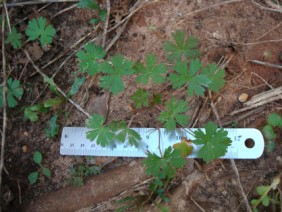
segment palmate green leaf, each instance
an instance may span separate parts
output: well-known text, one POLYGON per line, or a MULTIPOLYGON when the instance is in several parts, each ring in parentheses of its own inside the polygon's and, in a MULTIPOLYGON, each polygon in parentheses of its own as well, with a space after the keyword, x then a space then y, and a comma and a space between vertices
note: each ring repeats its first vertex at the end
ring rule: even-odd
POLYGON ((56 137, 57 133, 58 135, 59 130, 59 126, 56 122, 58 117, 58 115, 54 115, 49 121, 48 123, 49 127, 44 129, 46 137, 48 138, 52 138, 56 137))
POLYGON ((210 83, 208 86, 209 89, 215 92, 217 92, 224 86, 225 82, 224 78, 225 74, 224 70, 223 69, 219 69, 216 64, 212 63, 205 67, 203 68, 202 73, 206 75, 211 82, 210 83))
POLYGON ((177 61, 175 65, 173 66, 173 70, 177 72, 176 73, 172 73, 168 78, 171 83, 172 83, 174 89, 175 88, 180 88, 186 85, 187 85, 187 90, 189 95, 192 97, 194 94, 199 96, 203 96, 205 89, 204 87, 208 87, 210 83, 210 81, 206 75, 201 74, 197 74, 200 70, 202 66, 202 65, 199 59, 195 59, 190 61, 190 66, 189 71, 186 62, 182 61, 182 62, 177 61))
POLYGON ((46 25, 47 21, 45 18, 41 17, 38 17, 40 18, 30 20, 28 23, 28 26, 25 32, 28 37, 28 41, 32 41, 38 39, 36 38, 40 38, 40 42, 42 46, 45 46, 47 44, 51 44, 52 42, 52 40, 56 32, 56 31, 52 25, 46 25))
POLYGON ((78 4, 77 2, 77 7, 80 8, 86 8, 90 9, 99 10, 100 8, 98 4, 97 4, 95 0, 80 0, 78 4))
POLYGON ((105 120, 106 119, 102 116, 97 114, 94 114, 92 117, 86 120, 86 127, 90 129, 89 130, 87 133, 87 138, 91 140, 89 141, 92 141, 96 139, 97 144, 103 146, 103 147, 107 146, 113 142, 115 137, 115 134, 110 127, 104 126, 103 124, 105 120))
POLYGON ((164 46, 163 47, 167 54, 167 58, 172 61, 177 60, 182 60, 191 59, 199 56, 200 54, 199 50, 197 49, 199 45, 199 41, 198 38, 192 36, 188 38, 186 38, 185 33, 182 31, 177 30, 176 32, 172 34, 174 41, 174 43, 173 43, 169 41, 165 42, 164 46))
POLYGON ((134 102, 135 107, 137 108, 141 108, 143 106, 148 107, 149 105, 149 92, 146 91, 142 89, 138 89, 131 97, 131 98, 134 102))
POLYGON ((141 136, 134 130, 127 127, 125 123, 121 123, 118 128, 117 133, 115 138, 119 141, 122 142, 128 141, 129 144, 133 146, 138 147, 139 143, 141 140, 141 136))
POLYGON ((195 144, 199 145, 203 145, 199 151, 198 152, 198 157, 203 158, 204 161, 209 162, 220 157, 225 155, 227 151, 228 146, 230 146, 232 142, 230 138, 228 136, 227 138, 228 132, 223 129, 218 129, 216 125, 212 122, 210 122, 204 126, 205 130, 205 132, 204 132, 200 129, 199 129, 194 132, 195 138, 196 139, 192 142, 195 144))
POLYGON ((137 62, 134 67, 138 75, 136 79, 136 81, 139 83, 143 83, 145 86, 148 82, 150 78, 155 83, 163 83, 165 78, 164 79, 163 73, 164 75, 167 71, 167 68, 164 64, 160 63, 161 64, 156 64, 157 59, 155 58, 153 54, 149 54, 146 58, 146 66, 145 66, 141 63, 137 62))
POLYGON ((267 118, 267 122, 270 126, 277 127, 282 127, 282 118, 279 114, 275 113, 271 113, 267 118))
POLYGON ((124 91, 124 85, 122 79, 123 76, 130 75, 134 73, 133 68, 133 64, 130 60, 125 60, 123 56, 119 55, 116 55, 110 59, 110 60, 112 64, 111 66, 107 61, 103 62, 100 66, 101 71, 107 75, 101 77, 100 80, 100 85, 103 89, 107 89, 115 95, 119 93, 120 92, 124 91))
POLYGON ((188 124, 189 117, 183 113, 186 113, 188 110, 188 103, 182 100, 178 100, 173 97, 172 98, 172 99, 166 103, 166 110, 161 112, 158 118, 159 121, 166 124, 163 126, 168 130, 173 130, 176 128, 176 124, 178 124, 183 127, 184 126, 188 124))
POLYGON ((16 28, 13 26, 11 30, 12 31, 7 34, 7 38, 5 42, 6 44, 11 43, 14 49, 16 49, 21 48, 22 44, 21 40, 22 36, 20 33, 17 33, 16 28))
POLYGON ((154 153, 153 154, 149 152, 148 156, 143 162, 144 166, 145 164, 146 172, 147 174, 156 177, 160 179, 172 179, 176 173, 177 169, 182 168, 185 164, 186 163, 184 158, 183 158, 178 150, 174 150, 170 147, 168 147, 165 151, 162 159, 161 157, 160 157, 154 153))
MULTIPOLYGON (((20 81, 18 80, 14 80, 11 78, 10 77, 7 81, 7 103, 9 108, 13 108, 18 105, 17 99, 20 100, 23 94, 23 90, 20 84, 20 81)), ((0 107, 3 107, 3 86, 0 86, 0 107)))
POLYGON ((81 72, 85 72, 89 74, 90 76, 94 76, 95 74, 99 72, 99 64, 97 60, 101 59, 105 57, 106 53, 103 49, 103 48, 93 43, 89 43, 84 46, 84 50, 82 50, 78 51, 76 55, 78 59, 79 63, 78 65, 80 73, 81 72))
POLYGON ((33 160, 36 164, 41 165, 42 161, 42 155, 39 151, 35 151, 37 152, 34 152, 33 156, 33 160))

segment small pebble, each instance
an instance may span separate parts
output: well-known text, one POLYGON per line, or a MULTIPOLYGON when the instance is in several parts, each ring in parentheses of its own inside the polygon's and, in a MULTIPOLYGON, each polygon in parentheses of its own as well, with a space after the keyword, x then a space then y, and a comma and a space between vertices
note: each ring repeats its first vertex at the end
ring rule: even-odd
POLYGON ((242 103, 246 102, 248 99, 248 94, 247 93, 243 93, 239 96, 238 100, 242 103))
POLYGON ((29 150, 28 149, 27 145, 23 145, 25 146, 22 146, 22 150, 24 154, 25 153, 29 150))

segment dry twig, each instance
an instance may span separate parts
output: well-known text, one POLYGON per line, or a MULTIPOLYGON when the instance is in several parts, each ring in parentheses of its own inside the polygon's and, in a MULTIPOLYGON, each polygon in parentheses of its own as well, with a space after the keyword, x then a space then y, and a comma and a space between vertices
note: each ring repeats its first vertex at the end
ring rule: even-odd
MULTIPOLYGON (((56 90, 63 96, 73 105, 80 111, 89 118, 91 117, 89 113, 85 111, 82 107, 75 102, 69 98, 67 96, 55 83, 56 90)), ((29 54, 27 51, 23 50, 23 51, 30 62, 37 72, 44 78, 48 78, 48 76, 41 71, 34 63, 29 54)))
POLYGON ((110 0, 107 0, 107 15, 104 25, 104 30, 103 34, 104 34, 102 41, 102 47, 105 48, 106 43, 107 33, 109 22, 111 9, 110 0))
POLYGON ((278 7, 278 9, 274 9, 269 7, 266 7, 258 3, 254 0, 252 0, 253 4, 254 4, 260 8, 263 9, 268 10, 274 12, 278 12, 282 13, 282 7, 278 7))
MULTIPOLYGON (((18 2, 12 3, 8 3, 7 6, 10 7, 17 7, 21 6, 20 7, 28 5, 44 4, 53 3, 68 2, 78 2, 78 0, 34 0, 34 1, 18 2)), ((0 5, 0 9, 2 6, 3 5, 0 5)))
POLYGON ((231 115, 231 116, 245 111, 249 110, 253 108, 257 108, 258 107, 277 100, 281 99, 282 87, 281 85, 280 87, 264 92, 257 95, 253 96, 251 100, 250 100, 243 104, 247 107, 244 107, 229 114, 231 115))
MULTIPOLYGON (((0 170, 0 193, 1 195, 2 187, 2 177, 4 165, 4 157, 5 149, 6 137, 7 117, 7 103, 6 99, 7 87, 7 83, 6 66, 5 47, 5 16, 6 12, 5 8, 6 0, 3 0, 4 9, 3 7, 2 10, 2 30, 1 28, 2 36, 2 62, 3 82, 2 84, 3 88, 3 95, 2 99, 3 105, 3 123, 2 132, 1 151, 0 170)), ((0 206, 0 212, 1 210, 1 204, 0 206)))
MULTIPOLYGON (((198 10, 196 10, 186 14, 185 16, 190 16, 196 13, 202 12, 206 10, 208 10, 212 8, 218 7, 226 4, 241 2, 243 0, 229 0, 231 1, 226 1, 216 4, 209 6, 206 7, 198 10)), ((182 20, 176 24, 176 26, 182 23, 185 20, 182 20)))
POLYGON ((277 64, 274 64, 270 63, 257 60, 248 60, 249 62, 257 64, 266 66, 274 68, 282 69, 282 66, 277 64))

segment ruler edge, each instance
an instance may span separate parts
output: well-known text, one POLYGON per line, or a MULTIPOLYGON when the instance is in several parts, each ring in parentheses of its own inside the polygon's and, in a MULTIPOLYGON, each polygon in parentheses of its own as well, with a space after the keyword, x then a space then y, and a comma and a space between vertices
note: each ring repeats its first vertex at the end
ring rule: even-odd
MULTIPOLYGON (((256 157, 248 158, 234 158, 226 157, 226 156, 228 152, 228 149, 226 155, 218 158, 223 159, 248 160, 252 160, 260 158, 263 154, 265 147, 264 137, 263 136, 261 131, 256 128, 222 128, 222 129, 231 131, 234 130, 254 130, 260 138, 258 139, 262 140, 261 145, 261 149, 259 149, 260 151, 257 155, 256 157)), ((89 156, 108 157, 127 157, 144 158, 148 156, 137 156, 133 155, 129 156, 128 155, 124 156, 125 155, 120 156, 104 155, 95 155, 75 154, 70 154, 62 153, 62 149, 60 144, 60 154, 62 156, 89 156)), ((76 130, 82 129, 86 131, 91 130, 85 127, 67 127, 63 127, 63 128, 61 132, 61 136, 60 143, 61 145, 64 130, 65 130, 78 129, 76 130)), ((149 131, 159 129, 157 128, 149 128, 137 127, 133 127, 129 129, 146 129, 149 131)), ((198 129, 206 130, 204 129, 206 128, 177 128, 180 129, 190 129, 194 131, 198 129)), ((201 159, 203 158, 195 157, 191 157, 189 156, 186 158, 191 159, 201 159)), ((165 130, 165 128, 158 128, 161 130, 165 130)), ((233 139, 229 137, 232 141, 233 143, 234 141, 233 139)), ((78 151, 78 149, 73 149, 76 151, 78 151)), ((98 145, 96 142, 94 143, 98 145)))

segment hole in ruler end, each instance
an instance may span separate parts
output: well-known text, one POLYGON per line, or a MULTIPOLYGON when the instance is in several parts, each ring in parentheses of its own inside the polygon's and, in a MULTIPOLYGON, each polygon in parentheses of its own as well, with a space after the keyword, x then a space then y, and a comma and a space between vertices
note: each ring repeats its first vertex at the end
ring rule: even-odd
POLYGON ((253 148, 255 145, 255 141, 253 139, 249 138, 245 140, 245 146, 248 148, 253 148))

